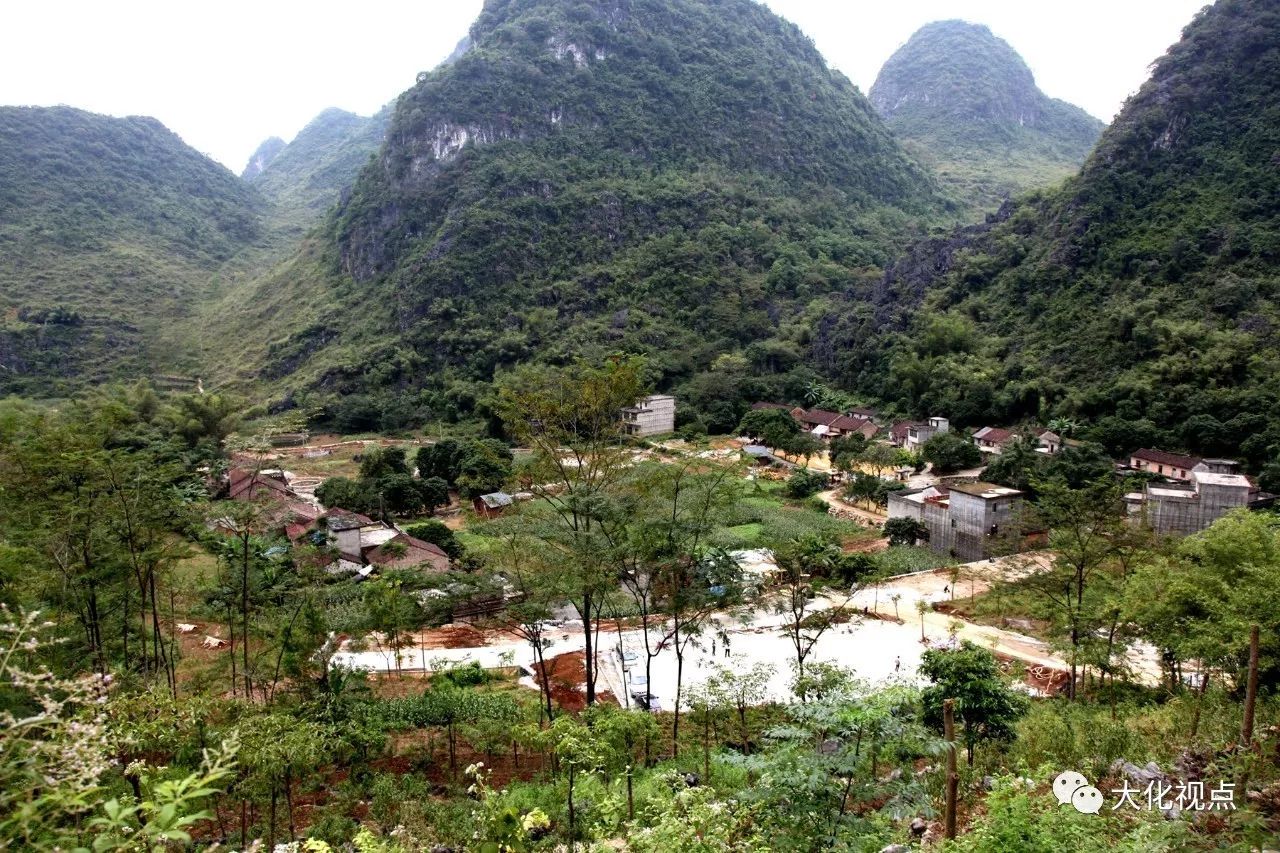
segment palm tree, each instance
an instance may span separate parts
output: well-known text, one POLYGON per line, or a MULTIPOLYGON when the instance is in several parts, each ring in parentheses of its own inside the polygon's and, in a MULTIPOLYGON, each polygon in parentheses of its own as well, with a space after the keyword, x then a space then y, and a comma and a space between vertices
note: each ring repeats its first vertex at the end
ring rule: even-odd
POLYGON ((1048 429, 1060 436, 1064 438, 1069 437, 1079 430, 1080 426, 1078 422, 1073 419, 1062 417, 1049 420, 1048 429))

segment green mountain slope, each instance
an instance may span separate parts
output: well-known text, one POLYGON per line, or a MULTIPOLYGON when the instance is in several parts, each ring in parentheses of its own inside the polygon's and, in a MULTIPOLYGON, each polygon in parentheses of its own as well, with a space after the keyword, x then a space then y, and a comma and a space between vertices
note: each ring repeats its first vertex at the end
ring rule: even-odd
POLYGON ((1239 454, 1256 464, 1280 451, 1280 172, 1280 7, 1268 0, 1220 0, 1192 22, 1106 132, 1079 175, 1062 186, 1008 205, 994 222, 916 247, 874 288, 852 293, 854 304, 829 316, 816 349, 830 369, 842 371, 846 380, 920 412, 946 412, 964 423, 1070 416, 1096 422, 1096 434, 1116 448, 1158 444, 1206 454, 1239 454), (858 307, 867 297, 878 305, 873 313, 858 307), (903 329, 898 337, 879 333, 884 327, 903 329))
POLYGON ((56 393, 67 383, 93 382, 108 376, 145 374, 184 361, 164 340, 166 327, 208 294, 216 270, 261 234, 259 195, 227 170, 190 148, 153 118, 111 118, 64 107, 48 108, 0 107, 0 392, 56 393))
POLYGON ((243 376, 289 377, 288 385, 347 393, 382 387, 466 385, 516 362, 624 349, 648 353, 666 385, 704 373, 719 355, 737 353, 766 373, 793 367, 805 342, 804 312, 853 280, 873 276, 898 245, 943 209, 932 179, 901 149, 857 89, 830 68, 800 31, 750 0, 640 0, 586 5, 555 0, 489 0, 472 30, 469 50, 422 79, 398 100, 385 143, 317 242, 265 281, 257 296, 237 302, 244 323, 275 334, 226 358, 243 376), (279 308, 289 302, 306 305, 305 324, 290 324, 279 308), (261 304, 273 322, 256 322, 246 304, 261 304))
POLYGON ((273 146, 273 140, 266 140, 249 162, 243 176, 274 204, 272 221, 294 240, 319 220, 328 209, 336 203, 341 192, 349 188, 362 168, 381 145, 390 116, 389 107, 370 117, 363 117, 337 109, 326 109, 300 131, 290 143, 273 146))
POLYGON ((1105 125, 1076 106, 1047 96, 1037 88, 1032 73, 1018 52, 984 26, 950 19, 922 26, 884 65, 870 91, 870 100, 889 126, 937 169, 944 182, 954 187, 960 197, 980 208, 995 209, 1003 197, 1058 181, 1077 171, 1105 125))

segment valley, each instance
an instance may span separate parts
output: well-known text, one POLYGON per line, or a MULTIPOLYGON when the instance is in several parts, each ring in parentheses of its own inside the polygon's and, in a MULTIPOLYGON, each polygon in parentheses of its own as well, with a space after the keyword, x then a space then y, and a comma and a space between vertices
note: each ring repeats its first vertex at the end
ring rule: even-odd
MULTIPOLYGON (((260 144, 237 173, 200 152, 157 118, 108 116, 70 106, 0 106, 0 850, 516 853, 564 850, 1011 853, 1273 850, 1280 841, 1280 471, 1280 10, 1269 0, 1218 0, 1192 17, 1107 123, 1059 97, 1023 21, 992 7, 990 20, 919 21, 913 6, 875 11, 911 31, 897 46, 849 39, 884 60, 865 93, 776 4, 742 0, 486 0, 454 51, 375 109, 329 108, 260 144)), ((263 90, 308 84, 299 68, 263 80, 263 90)))

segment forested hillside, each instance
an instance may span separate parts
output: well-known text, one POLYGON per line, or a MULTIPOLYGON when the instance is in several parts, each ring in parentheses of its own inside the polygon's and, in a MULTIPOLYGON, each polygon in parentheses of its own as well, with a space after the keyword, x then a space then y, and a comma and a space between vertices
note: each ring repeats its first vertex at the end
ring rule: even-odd
POLYGON ((307 229, 316 223, 338 200, 340 193, 349 188, 362 168, 381 144, 390 114, 389 107, 369 118, 337 109, 328 109, 318 115, 288 144, 280 143, 278 148, 268 139, 249 161, 243 176, 275 205, 272 220, 286 237, 295 240, 307 229))
MULTIPOLYGON (((427 385, 465 395, 515 362, 617 350, 647 353, 665 387, 704 374, 720 356, 731 354, 758 375, 784 374, 802 363, 808 330, 804 317, 827 294, 876 275, 900 245, 943 212, 933 181, 895 142, 868 103, 843 76, 830 70, 801 31, 749 0, 659 0, 590 6, 543 1, 489 3, 473 28, 471 49, 426 77, 399 99, 378 160, 366 168, 322 236, 264 281, 236 321, 258 329, 269 316, 271 335, 227 355, 227 368, 305 388, 350 394, 427 385)), ((728 429, 742 412, 725 410, 720 418, 728 429)))
POLYGON ((979 209, 995 210, 1002 198, 1033 188, 1047 186, 1077 171, 1105 125, 1078 107, 1041 93, 1022 56, 983 25, 948 19, 921 27, 884 65, 870 91, 870 101, 891 128, 932 166, 963 202, 979 209))
POLYGON ((156 120, 142 117, 111 118, 68 108, 3 107, 0 116, 0 392, 51 394, 69 381, 84 383, 123 373, 147 375, 158 364, 180 360, 159 342, 165 326, 206 295, 218 267, 261 235, 262 198, 232 174, 194 150, 156 120))
POLYGON ((1008 204, 992 222, 917 246, 898 260, 878 286, 849 291, 847 305, 826 317, 814 346, 820 363, 854 385, 920 414, 945 412, 961 424, 1069 416, 1097 422, 1098 437, 1114 448, 1177 446, 1208 455, 1239 455, 1255 464, 1275 456, 1280 439, 1275 413, 1280 402, 1280 315, 1277 311, 1280 245, 1280 7, 1263 0, 1222 0, 1196 17, 1106 132, 1080 173, 1061 187, 1008 204))

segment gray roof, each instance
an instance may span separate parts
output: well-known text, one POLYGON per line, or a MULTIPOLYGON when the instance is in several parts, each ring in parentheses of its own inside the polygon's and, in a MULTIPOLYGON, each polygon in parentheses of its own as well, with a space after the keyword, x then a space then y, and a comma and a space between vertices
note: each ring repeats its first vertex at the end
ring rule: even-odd
POLYGON ((514 500, 512 496, 502 491, 483 495, 479 498, 488 508, 495 508, 509 506, 513 504, 514 500))
POLYGON ((752 457, 763 458, 771 457, 772 455, 768 448, 761 445, 750 444, 742 447, 742 452, 752 457))

